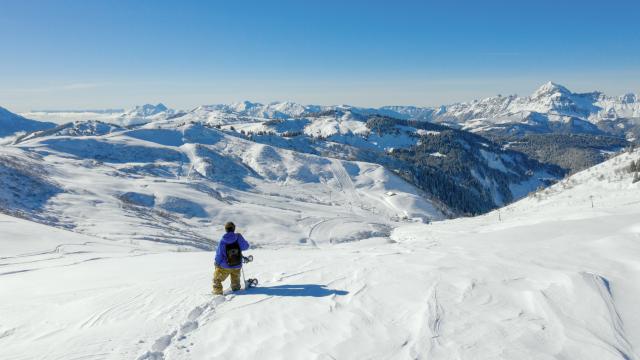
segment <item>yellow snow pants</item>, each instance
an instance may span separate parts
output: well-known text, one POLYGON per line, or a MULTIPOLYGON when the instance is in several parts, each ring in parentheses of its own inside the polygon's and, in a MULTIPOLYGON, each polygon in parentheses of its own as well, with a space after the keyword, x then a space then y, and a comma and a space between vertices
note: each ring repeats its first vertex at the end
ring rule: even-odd
POLYGON ((213 293, 217 295, 223 294, 223 289, 222 282, 226 280, 230 275, 231 281, 231 288, 234 292, 241 289, 241 280, 240 282, 241 274, 241 269, 229 269, 216 266, 215 267, 213 278, 213 293))

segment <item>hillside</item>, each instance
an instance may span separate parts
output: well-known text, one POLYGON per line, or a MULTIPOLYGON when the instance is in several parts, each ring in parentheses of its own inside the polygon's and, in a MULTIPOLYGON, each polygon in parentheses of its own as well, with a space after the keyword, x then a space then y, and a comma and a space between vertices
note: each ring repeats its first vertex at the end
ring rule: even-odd
POLYGON ((432 122, 470 131, 483 136, 506 148, 518 151, 542 163, 557 165, 570 174, 595 165, 607 159, 609 154, 617 151, 640 139, 640 102, 635 94, 631 94, 615 97, 597 91, 586 93, 576 93, 559 84, 548 82, 536 90, 532 95, 521 97, 515 95, 491 97, 470 102, 445 105, 435 108, 404 107, 400 106, 380 108, 391 116, 432 122))
MULTIPOLYGON (((333 233, 329 241, 318 241, 316 246, 303 246, 273 238, 292 238, 293 227, 259 232, 270 219, 257 199, 273 205, 273 194, 253 192, 252 204, 244 197, 244 212, 254 207, 258 210, 237 220, 253 247, 254 262, 245 266, 246 275, 260 278, 260 287, 216 298, 209 295, 213 253, 151 242, 127 240, 133 236, 127 222, 100 223, 107 213, 83 208, 77 214, 93 219, 95 236, 80 235, 0 214, 0 247, 10 250, 0 259, 0 293, 8 294, 0 304, 0 358, 199 359, 205 357, 230 357, 238 359, 326 358, 404 359, 408 358, 515 359, 566 358, 595 359, 638 359, 637 349, 640 344, 640 324, 635 303, 640 294, 640 255, 638 219, 640 212, 640 182, 632 183, 633 175, 626 170, 631 160, 640 160, 640 151, 632 154, 624 154, 500 210, 479 217, 413 225, 393 224, 392 233, 368 233, 356 238, 349 234, 361 232, 360 222, 339 213, 340 207, 333 206, 334 222, 318 223, 308 239, 322 240, 321 234, 333 233), (101 239, 98 234, 123 233, 121 240, 101 239)), ((74 177, 92 192, 104 191, 106 175, 82 179, 82 168, 77 161, 51 179, 78 167, 74 177)), ((158 185, 172 193, 180 183, 156 184, 142 177, 128 180, 150 192, 158 185)), ((135 140, 162 129, 150 129, 118 136, 118 143, 140 146, 135 140)), ((294 211, 301 206, 299 201, 280 201, 281 212, 294 211)), ((60 153, 44 155, 50 161, 71 162, 60 153)), ((321 212, 322 204, 306 204, 306 211, 321 212)), ((110 169, 98 167, 103 173, 114 172, 122 164, 110 163, 110 169)), ((225 219, 239 214, 240 204, 234 204, 225 219)), ((372 224, 378 220, 374 213, 359 213, 372 224)), ((27 146, 49 153, 44 143, 34 143, 27 146)), ((150 200, 141 195, 131 197, 138 205, 150 200)), ((177 142, 175 135, 165 134, 165 144, 177 142)), ((207 229, 219 236, 218 220, 207 229)), ((168 145, 154 145, 165 158, 168 145)), ((111 160, 129 153, 120 151, 109 154, 111 160)), ((117 191, 133 191, 119 182, 117 191)), ((284 220, 272 205, 269 212, 284 220)), ((55 146, 61 152, 68 138, 55 146)), ((184 230, 192 224, 173 224, 184 230)))
MULTIPOLYGON (((449 216, 469 215, 482 213, 516 200, 539 187, 549 185, 564 175, 565 171, 554 164, 550 165, 543 164, 520 153, 500 146, 487 139, 468 132, 426 122, 402 120, 372 113, 366 114, 349 107, 328 110, 323 107, 298 107, 291 103, 266 106, 246 102, 232 105, 202 106, 187 112, 174 111, 161 104, 140 106, 107 120, 101 113, 100 120, 79 120, 63 124, 49 130, 25 134, 12 139, 15 146, 25 149, 28 143, 50 144, 48 138, 92 136, 108 141, 119 138, 118 133, 126 134, 133 130, 161 128, 172 133, 188 126, 196 126, 208 133, 220 132, 240 143, 253 143, 298 153, 334 159, 378 164, 393 172, 415 187, 429 199, 440 203, 439 207, 449 216), (289 118, 284 114, 294 112, 302 117, 289 118)), ((83 151, 90 153, 104 151, 91 146, 104 147, 103 143, 82 140, 84 150, 73 155, 84 157, 83 151)), ((163 143, 164 132, 157 132, 159 139, 151 132, 144 140, 163 143)), ((185 143, 198 144, 200 139, 186 139, 185 143)), ((153 156, 142 162, 156 161, 153 156)), ((408 217, 400 214, 393 217, 408 217)))
MULTIPOLYGON (((140 106, 122 113, 106 115, 102 112, 68 113, 29 112, 21 115, 31 118, 61 122, 69 118, 77 121, 96 120, 126 126, 168 119, 179 119, 184 122, 203 122, 218 126, 232 126, 245 133, 275 135, 291 138, 312 138, 299 141, 305 144, 295 151, 309 151, 308 141, 326 140, 347 145, 330 156, 361 156, 363 152, 379 151, 359 160, 386 158, 383 152, 393 148, 407 148, 416 145, 417 141, 403 137, 390 137, 368 140, 370 132, 364 124, 370 119, 382 117, 400 122, 432 123, 481 135, 502 148, 519 152, 547 167, 545 176, 528 179, 533 186, 521 185, 529 192, 567 173, 574 173, 606 160, 610 154, 619 151, 640 139, 640 102, 635 94, 611 96, 598 91, 583 93, 574 92, 559 84, 548 81, 528 96, 500 95, 472 101, 431 107, 409 106, 385 106, 378 108, 366 108, 347 105, 305 105, 286 101, 265 104, 247 101, 228 104, 203 105, 189 111, 171 110, 161 104, 140 106)), ((522 182, 497 178, 455 173, 453 179, 439 180, 448 184, 462 182, 467 185, 454 191, 464 196, 449 200, 447 205, 459 214, 479 214, 521 197, 519 192, 505 191, 504 183, 516 186, 522 182)), ((410 167, 406 179, 426 191, 433 191, 433 185, 426 186, 413 179, 422 172, 410 167)), ((292 148, 292 142, 279 139, 270 144, 292 148)), ((438 173, 452 166, 436 166, 438 173)), ((516 171, 518 178, 523 179, 523 173, 516 171)), ((383 159, 380 164, 389 166, 383 159)), ((531 171, 538 172, 536 165, 531 171)), ((465 161, 457 157, 456 162, 465 161)), ((431 153, 442 153, 436 150, 431 153)))
POLYGON ((380 165, 355 161, 344 161, 291 151, 246 140, 199 123, 179 124, 170 121, 153 123, 132 129, 96 122, 78 122, 18 139, 16 145, 0 147, 0 177, 7 186, 0 193, 0 208, 3 212, 82 233, 112 240, 151 241, 208 249, 213 245, 212 226, 218 227, 231 216, 247 226, 247 235, 262 239, 265 244, 299 244, 331 242, 335 234, 356 239, 374 234, 387 234, 392 224, 399 221, 430 221, 444 218, 446 208, 380 165), (336 219, 349 219, 358 226, 344 230, 336 219), (314 231, 331 224, 331 231, 326 233, 314 231))
POLYGON ((0 145, 3 141, 2 138, 7 138, 14 135, 49 129, 55 126, 55 124, 47 122, 42 122, 28 119, 13 113, 4 108, 0 107, 0 145))
POLYGON ((542 85, 529 96, 501 95, 473 101, 432 107, 404 106, 386 106, 378 108, 366 108, 347 105, 305 105, 292 102, 274 102, 265 104, 247 101, 228 104, 203 105, 189 111, 172 110, 161 104, 139 106, 121 113, 87 112, 82 113, 34 112, 22 114, 36 119, 62 121, 69 119, 82 122, 88 120, 112 123, 119 126, 131 126, 160 121, 183 123, 197 122, 237 132, 250 140, 296 151, 345 159, 374 162, 396 171, 412 184, 440 199, 457 215, 470 215, 483 213, 517 199, 541 186, 545 186, 569 173, 578 172, 608 159, 609 155, 627 147, 640 138, 640 102, 636 95, 610 96, 598 91, 578 93, 556 83, 549 82, 542 85), (502 159, 503 172, 492 171, 488 158, 518 159, 513 167, 502 159), (440 144, 453 139, 464 144, 465 151, 446 154, 447 147, 440 144), (467 142, 469 132, 482 136, 486 140, 467 142), (435 141, 423 141, 440 137, 442 128, 428 124, 445 126, 447 136, 435 141), (384 129, 378 125, 373 133, 370 125, 378 119, 386 123, 384 129), (424 152, 418 146, 425 143, 438 144, 424 152), (492 143, 488 156, 482 156, 483 146, 492 143), (398 157, 394 150, 407 151, 412 155, 398 157), (477 168, 471 170, 468 165, 471 157, 477 168), (442 179, 433 174, 445 174, 442 179))

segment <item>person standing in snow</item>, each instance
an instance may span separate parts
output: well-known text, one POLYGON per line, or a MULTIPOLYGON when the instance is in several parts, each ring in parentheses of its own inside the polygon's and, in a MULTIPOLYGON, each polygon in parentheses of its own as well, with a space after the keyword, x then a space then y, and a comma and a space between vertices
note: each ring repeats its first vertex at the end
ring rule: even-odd
POLYGON ((226 232, 221 239, 217 248, 215 259, 215 269, 213 279, 213 295, 223 295, 223 289, 222 283, 229 275, 231 279, 231 290, 236 291, 241 290, 241 285, 242 251, 247 250, 250 246, 240 233, 235 233, 235 224, 232 222, 227 222, 224 227, 226 232))

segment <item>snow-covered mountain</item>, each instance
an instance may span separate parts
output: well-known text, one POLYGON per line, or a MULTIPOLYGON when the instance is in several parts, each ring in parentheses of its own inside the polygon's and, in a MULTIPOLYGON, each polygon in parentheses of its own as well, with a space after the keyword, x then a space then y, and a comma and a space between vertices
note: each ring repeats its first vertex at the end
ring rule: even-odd
POLYGON ((563 175, 562 170, 544 165, 496 145, 489 140, 466 132, 426 122, 413 122, 382 116, 376 113, 348 107, 336 107, 332 109, 309 109, 302 117, 268 118, 258 116, 254 113, 239 113, 235 110, 220 110, 219 105, 198 108, 181 116, 172 117, 168 122, 180 124, 202 122, 229 132, 248 140, 301 152, 344 159, 374 162, 392 169, 409 181, 439 199, 446 199, 445 203, 455 214, 469 214, 480 213, 517 199, 563 175))
POLYGON ((107 123, 95 120, 88 120, 86 121, 76 121, 63 124, 50 129, 28 133, 14 138, 13 141, 14 144, 20 143, 32 139, 53 136, 94 136, 105 135, 110 133, 124 130, 124 127, 111 123, 107 123))
POLYGON ((467 130, 483 132, 497 130, 516 132, 537 132, 604 133, 599 125, 605 126, 608 122, 624 120, 634 125, 640 117, 640 102, 635 94, 612 97, 599 92, 575 93, 563 86, 552 82, 546 82, 530 96, 520 97, 515 95, 491 97, 466 103, 458 103, 433 107, 401 106, 386 106, 378 108, 365 108, 346 105, 321 106, 317 105, 304 105, 291 102, 276 102, 263 104, 246 101, 227 105, 221 104, 204 106, 194 110, 201 114, 208 111, 220 118, 231 115, 246 117, 274 119, 300 118, 306 115, 336 110, 346 110, 363 115, 375 114, 409 120, 429 121, 467 130))
POLYGON ((477 214, 508 203, 563 176, 565 172, 575 172, 605 160, 609 154, 627 146, 627 139, 634 140, 640 132, 640 103, 635 95, 613 98, 597 92, 581 94, 572 92, 563 86, 549 82, 540 87, 530 97, 498 96, 468 103, 461 103, 432 108, 390 106, 377 109, 355 107, 346 105, 334 106, 303 105, 290 102, 256 103, 247 101, 230 104, 203 105, 187 112, 172 110, 161 104, 139 106, 120 114, 85 125, 80 122, 39 134, 27 135, 18 141, 68 130, 89 135, 101 135, 127 127, 153 123, 175 128, 188 124, 201 124, 215 127, 246 140, 308 154, 377 163, 395 171, 408 181, 445 203, 454 214, 477 214), (488 139, 472 137, 466 131, 480 134, 488 139), (578 138, 570 136, 577 134, 585 135, 578 138), (102 122, 114 124, 111 128, 102 122), (460 147, 450 144, 466 144, 460 147))
POLYGON ((275 102, 267 104, 254 103, 247 101, 235 103, 227 105, 214 105, 213 107, 225 112, 238 114, 238 115, 273 119, 299 117, 306 113, 322 111, 322 109, 329 109, 329 107, 325 107, 314 105, 303 105, 296 103, 287 101, 283 102, 275 102))
POLYGON ((55 124, 47 122, 34 121, 13 113, 2 107, 0 107, 0 138, 11 136, 17 134, 49 129, 55 127, 55 124))
POLYGON ((175 110, 168 108, 164 105, 160 103, 156 105, 148 104, 137 106, 129 110, 118 116, 116 120, 118 124, 125 126, 138 125, 169 118, 173 116, 178 112, 175 110))
POLYGON ((305 107, 289 103, 263 105, 245 102, 240 104, 202 106, 188 112, 177 112, 160 105, 141 106, 111 119, 111 124, 100 121, 78 121, 61 125, 53 129, 21 136, 14 141, 21 144, 34 139, 56 136, 102 136, 147 124, 174 129, 193 124, 218 128, 230 135, 252 142, 312 155, 376 163, 394 171, 403 178, 421 189, 433 199, 441 200, 452 215, 481 213, 520 198, 538 187, 546 185, 564 175, 561 169, 544 165, 496 145, 485 139, 462 131, 425 122, 411 122, 381 116, 371 109, 356 109, 346 106, 329 108, 305 107))
POLYGON ((148 104, 120 113, 86 113, 32 112, 20 114, 28 118, 60 122, 86 120, 97 120, 117 123, 121 125, 133 125, 172 117, 177 115, 188 114, 194 119, 227 120, 231 122, 241 119, 281 119, 302 118, 309 115, 333 111, 348 111, 365 116, 374 114, 408 120, 427 121, 476 132, 531 133, 548 133, 553 132, 627 135, 628 138, 635 139, 638 125, 640 124, 640 101, 637 95, 631 93, 620 96, 609 96, 597 91, 586 93, 575 93, 563 86, 552 82, 547 82, 528 96, 521 97, 516 95, 503 96, 499 95, 483 99, 434 107, 404 106, 385 106, 378 108, 366 108, 347 105, 306 105, 288 101, 265 104, 247 101, 225 104, 202 105, 188 112, 177 111, 160 104, 154 105, 148 104))
MULTIPOLYGON (((0 320, 0 358, 201 359, 205 358, 264 359, 298 358, 369 359, 531 359, 637 360, 640 343, 640 320, 637 315, 637 300, 640 296, 640 181, 634 183, 629 168, 631 161, 640 161, 640 152, 627 153, 571 177, 506 208, 477 217, 422 224, 392 223, 384 232, 372 225, 381 221, 376 212, 348 208, 348 201, 374 202, 381 211, 393 197, 377 191, 396 191, 393 184, 408 186, 379 167, 363 163, 338 161, 326 167, 318 157, 304 156, 298 162, 291 152, 254 145, 217 131, 204 132, 192 125, 176 130, 150 126, 105 137, 93 138, 61 136, 3 149, 3 157, 25 166, 24 175, 52 184, 61 191, 42 204, 64 211, 80 225, 71 232, 0 214, 0 320), (234 219, 254 247, 247 252, 256 259, 243 267, 246 275, 260 279, 259 287, 215 298, 210 295, 213 253, 144 240, 152 228, 169 243, 197 233, 216 239, 221 233, 221 220, 234 219), (102 151, 103 161, 72 154, 73 149, 85 149, 84 141, 118 146, 111 152, 102 151), (233 178, 225 188, 220 184, 236 163, 249 173, 246 190, 233 190, 233 178), (199 176, 169 176, 173 151, 183 153, 186 167, 199 176), (215 156, 209 163, 186 162, 206 152, 224 155, 228 163, 215 156), (187 222, 184 212, 198 219, 196 203, 215 220, 187 222), (288 173, 289 181, 251 185, 259 176, 271 179, 288 173), (297 183, 296 178, 314 178, 317 169, 328 181, 297 183), (139 157, 141 146, 155 156, 153 163, 139 157), (183 140, 196 138, 204 145, 199 149, 183 140), (290 241, 302 235, 306 242, 290 241)), ((406 206, 404 198, 394 206, 406 206)))
POLYGON ((560 85, 548 82, 535 91, 531 96, 519 97, 515 95, 505 96, 497 96, 471 102, 446 105, 435 108, 403 107, 381 107, 389 116, 438 123, 454 128, 467 130, 484 136, 504 147, 519 151, 541 162, 561 166, 566 172, 576 172, 606 160, 608 154, 618 151, 632 142, 638 142, 640 138, 640 103, 636 95, 630 94, 618 97, 611 97, 599 92, 575 93, 560 85))
MULTIPOLYGON (((640 285, 640 150, 629 151, 549 186, 564 172, 474 133, 426 121, 429 111, 412 108, 413 118, 393 114, 394 110, 242 103, 228 106, 203 106, 188 112, 173 112, 163 106, 144 106, 106 121, 80 120, 17 136, 0 146, 0 348, 0 358, 200 359, 204 358, 273 359, 289 358, 380 359, 639 359, 640 327, 637 311, 640 285), (246 275, 260 279, 259 287, 215 298, 210 295, 213 249, 229 219, 250 242, 255 262, 245 265, 246 275), (512 203, 478 217, 444 220, 453 215, 483 212, 512 203)), ((548 105, 578 115, 589 106, 570 108, 561 97, 575 97, 559 88, 560 97, 548 105)), ((542 107, 549 96, 539 94, 542 107)))
POLYGON ((5 186, 0 193, 0 211, 90 235, 113 240, 154 241, 208 248, 212 245, 211 226, 231 217, 260 219, 265 225, 247 230, 247 234, 264 240, 258 242, 288 244, 329 242, 338 235, 356 238, 374 233, 385 233, 395 221, 428 221, 445 217, 445 208, 436 199, 432 201, 421 191, 377 163, 346 161, 293 151, 252 141, 199 123, 182 124, 173 120, 158 121, 130 129, 98 122, 77 122, 21 138, 15 144, 0 147, 0 178, 5 186), (337 214, 363 224, 348 236, 342 233, 341 226, 328 221, 337 214))
POLYGON ((604 133, 598 125, 606 126, 608 122, 624 120, 624 124, 634 125, 640 118, 640 102, 635 94, 628 94, 617 97, 608 96, 600 92, 580 93, 573 93, 565 87, 548 81, 530 96, 520 97, 513 95, 492 97, 467 103, 459 103, 432 108, 402 107, 398 106, 380 108, 388 111, 392 111, 405 118, 442 123, 451 126, 477 132, 499 131, 515 133, 528 132, 536 132, 541 133, 559 131, 574 133, 604 133))

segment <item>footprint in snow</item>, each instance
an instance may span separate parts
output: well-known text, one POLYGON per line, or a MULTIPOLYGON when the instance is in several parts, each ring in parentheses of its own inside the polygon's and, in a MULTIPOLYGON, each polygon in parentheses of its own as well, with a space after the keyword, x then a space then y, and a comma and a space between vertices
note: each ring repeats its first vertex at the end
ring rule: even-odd
POLYGON ((138 356, 138 360, 164 360, 164 355, 163 351, 170 345, 173 338, 176 335, 177 331, 174 331, 170 334, 162 336, 155 341, 150 351, 148 351, 144 354, 139 357, 138 356))
MULTIPOLYGON (((198 328, 199 324, 198 319, 209 309, 213 310, 218 305, 235 297, 234 293, 226 295, 220 295, 214 296, 210 303, 206 303, 196 307, 190 311, 185 322, 180 325, 179 330, 175 330, 169 334, 160 337, 156 340, 151 348, 151 350, 140 356, 137 360, 160 360, 164 359, 164 352, 171 344, 176 335, 179 333, 177 340, 182 341, 186 340, 188 334, 198 328)), ((188 350, 186 346, 182 345, 178 345, 178 348, 188 350)))
POLYGON ((156 340, 152 347, 152 351, 155 352, 162 352, 170 345, 173 338, 176 335, 177 331, 174 331, 170 334, 162 336, 156 340))

